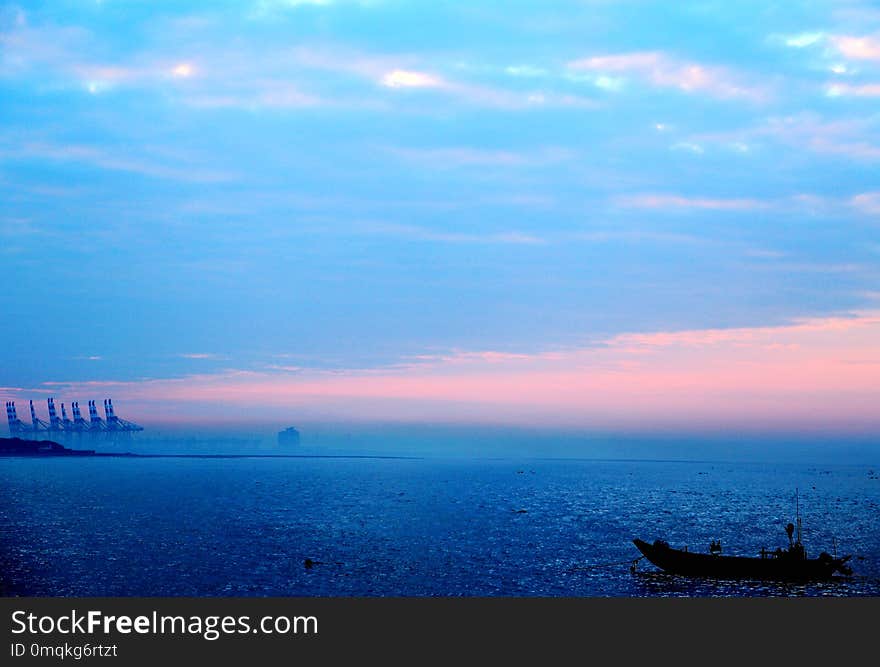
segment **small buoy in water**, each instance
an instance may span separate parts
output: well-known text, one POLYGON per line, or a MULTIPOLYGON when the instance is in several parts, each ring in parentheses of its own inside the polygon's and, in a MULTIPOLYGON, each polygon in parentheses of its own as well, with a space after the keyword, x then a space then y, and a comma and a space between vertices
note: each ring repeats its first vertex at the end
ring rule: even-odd
POLYGON ((310 569, 313 567, 314 563, 310 558, 306 558, 304 561, 304 565, 306 569, 310 569))

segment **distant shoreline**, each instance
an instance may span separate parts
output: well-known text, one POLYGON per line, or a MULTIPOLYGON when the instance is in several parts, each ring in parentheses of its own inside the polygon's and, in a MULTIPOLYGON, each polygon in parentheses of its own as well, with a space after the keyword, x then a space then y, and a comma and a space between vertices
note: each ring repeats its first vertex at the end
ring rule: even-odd
POLYGON ((96 452, 90 456, 103 457, 157 458, 182 458, 205 459, 231 459, 254 458, 270 458, 291 459, 304 458, 313 459, 317 458, 324 459, 386 459, 419 460, 425 457, 393 455, 326 454, 166 454, 106 453, 96 452))
POLYGON ((144 454, 125 452, 99 452, 92 450, 75 450, 67 448, 54 441, 37 441, 18 438, 0 438, 0 458, 66 458, 70 457, 139 458, 181 458, 204 459, 278 458, 371 459, 406 459, 415 460, 423 457, 396 455, 334 454, 175 454, 164 453, 144 454))

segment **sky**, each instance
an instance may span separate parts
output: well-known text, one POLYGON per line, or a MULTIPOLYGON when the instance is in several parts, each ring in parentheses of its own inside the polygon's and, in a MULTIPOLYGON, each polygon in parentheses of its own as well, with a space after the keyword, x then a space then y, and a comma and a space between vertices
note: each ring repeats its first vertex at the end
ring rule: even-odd
POLYGON ((113 399, 120 415, 146 424, 276 420, 335 420, 541 425, 600 430, 876 434, 880 418, 880 11, 873 2, 662 2, 583 0, 536 2, 407 2, 390 0, 94 1, 38 1, 0 4, 0 282, 4 287, 0 325, 0 392, 7 401, 113 399))

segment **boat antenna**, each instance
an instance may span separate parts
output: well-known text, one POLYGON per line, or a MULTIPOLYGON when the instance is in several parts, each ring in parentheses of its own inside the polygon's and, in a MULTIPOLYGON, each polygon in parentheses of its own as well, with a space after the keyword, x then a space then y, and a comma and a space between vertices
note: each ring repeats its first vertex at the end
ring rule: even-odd
POLYGON ((801 544, 802 530, 802 524, 799 512, 799 491, 796 486, 796 510, 797 544, 801 544))

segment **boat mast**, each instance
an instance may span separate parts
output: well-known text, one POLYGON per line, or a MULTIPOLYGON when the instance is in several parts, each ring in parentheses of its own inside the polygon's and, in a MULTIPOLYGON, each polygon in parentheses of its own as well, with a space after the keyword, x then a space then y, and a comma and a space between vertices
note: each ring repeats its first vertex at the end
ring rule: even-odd
POLYGON ((796 486, 796 528, 797 544, 801 544, 802 529, 802 525, 801 520, 799 513, 799 491, 796 486))

